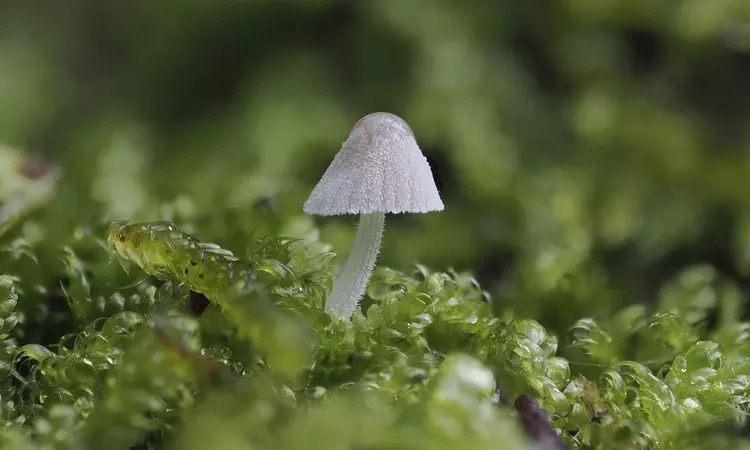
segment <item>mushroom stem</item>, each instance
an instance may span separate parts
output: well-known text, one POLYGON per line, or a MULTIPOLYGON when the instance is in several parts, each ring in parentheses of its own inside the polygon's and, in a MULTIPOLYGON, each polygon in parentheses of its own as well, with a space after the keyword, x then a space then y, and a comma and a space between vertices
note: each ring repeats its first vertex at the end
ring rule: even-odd
POLYGON ((332 316, 342 316, 349 319, 359 304, 365 293, 368 282, 374 268, 380 247, 384 228, 385 213, 380 212, 361 214, 359 225, 356 235, 354 245, 342 271, 334 282, 333 290, 326 300, 325 311, 332 316))

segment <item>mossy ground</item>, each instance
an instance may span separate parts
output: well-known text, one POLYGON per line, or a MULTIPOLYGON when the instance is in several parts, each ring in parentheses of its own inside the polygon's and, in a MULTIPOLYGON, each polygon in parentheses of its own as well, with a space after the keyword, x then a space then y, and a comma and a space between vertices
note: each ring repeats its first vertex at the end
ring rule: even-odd
POLYGON ((750 254, 750 133, 750 12, 748 0, 699 1, 573 0, 532 2, 462 0, 126 2, 82 1, 61 3, 5 2, 0 6, 0 360, 0 447, 15 449, 315 449, 531 449, 535 446, 606 449, 715 449, 747 447, 750 254), (356 120, 373 111, 391 111, 407 119, 432 167, 446 209, 438 214, 388 218, 379 264, 361 309, 349 326, 331 322, 320 307, 353 238, 353 220, 314 220, 301 214, 302 205, 356 120), (134 253, 117 254, 107 238, 113 218, 146 225, 131 235, 134 253), (43 154, 62 170, 15 151, 43 154))
POLYGON ((312 219, 301 214, 280 216, 273 208, 215 209, 209 216, 196 212, 175 214, 172 222, 123 223, 100 219, 77 225, 65 234, 37 232, 46 225, 42 196, 5 232, 0 264, 0 303, 2 351, 2 448, 25 449, 211 448, 346 449, 529 449, 536 448, 625 449, 648 448, 679 449, 738 448, 743 445, 750 384, 750 324, 735 320, 741 291, 706 265, 690 268, 664 287, 657 306, 627 306, 605 321, 583 317, 565 333, 556 335, 532 319, 521 317, 483 290, 470 273, 436 271, 417 264, 405 272, 379 266, 373 276, 361 308, 349 322, 331 319, 321 310, 334 276, 332 247, 320 241, 312 219), (245 232, 251 229, 293 230, 288 236, 245 232), (203 306, 196 311, 194 302, 202 297, 203 306))

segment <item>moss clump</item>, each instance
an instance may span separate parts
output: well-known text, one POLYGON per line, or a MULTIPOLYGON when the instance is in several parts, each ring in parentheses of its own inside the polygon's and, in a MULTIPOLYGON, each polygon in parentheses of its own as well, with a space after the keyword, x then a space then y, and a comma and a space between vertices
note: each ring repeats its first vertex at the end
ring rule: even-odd
POLYGON ((210 213, 173 213, 190 202, 185 199, 159 207, 175 219, 131 224, 95 216, 90 222, 54 228, 41 199, 15 212, 0 239, 0 448, 23 449, 297 449, 301 448, 416 449, 692 449, 735 448, 750 444, 745 434, 750 385, 750 324, 738 320, 742 289, 705 264, 688 267, 661 288, 656 304, 626 306, 608 318, 582 317, 563 333, 553 333, 535 320, 518 316, 502 302, 492 298, 469 273, 434 271, 417 264, 407 272, 379 266, 370 281, 364 301, 349 323, 324 314, 324 301, 332 289, 334 252, 321 240, 309 216, 279 213, 262 205, 250 211, 218 208, 210 213))
MULTIPOLYGON (((362 307, 349 324, 328 318, 322 307, 332 279, 331 249, 317 241, 312 223, 292 217, 300 239, 264 238, 242 235, 227 241, 232 247, 207 244, 171 223, 113 224, 75 230, 62 247, 40 239, 21 257, 8 246, 3 258, 28 258, 34 265, 6 265, 0 281, 0 336, 3 340, 2 448, 145 448, 341 448, 530 449, 537 445, 566 445, 570 448, 696 448, 741 444, 750 384, 750 325, 727 319, 712 328, 704 326, 712 310, 732 307, 737 288, 726 284, 717 289, 716 278, 708 267, 691 268, 663 289, 662 301, 654 310, 632 305, 607 321, 580 319, 566 335, 554 336, 533 320, 516 317, 492 300, 469 274, 433 271, 418 265, 408 274, 384 267, 376 269, 362 307), (59 289, 39 287, 31 275, 39 270, 59 271, 64 282, 59 289), (210 304, 200 315, 190 311, 188 298, 191 292, 204 294, 210 304), (35 313, 56 326, 45 335, 35 335, 35 313), (684 309, 675 309, 675 298, 694 299, 684 309), (517 397, 516 411, 508 404, 517 397)), ((208 239, 220 238, 220 227, 204 226, 208 239)), ((200 218, 185 223, 199 229, 200 218)))

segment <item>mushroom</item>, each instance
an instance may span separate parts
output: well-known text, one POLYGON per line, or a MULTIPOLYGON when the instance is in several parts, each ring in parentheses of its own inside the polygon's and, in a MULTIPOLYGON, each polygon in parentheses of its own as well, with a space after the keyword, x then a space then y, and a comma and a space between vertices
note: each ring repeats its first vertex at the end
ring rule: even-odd
POLYGON ((353 247, 342 271, 334 282, 333 290, 326 300, 325 309, 330 316, 342 316, 349 319, 363 297, 380 248, 386 213, 424 213, 443 210, 444 206, 437 189, 428 163, 417 143, 414 134, 406 122, 398 116, 383 111, 364 116, 354 126, 350 134, 304 205, 304 211, 309 214, 326 216, 352 214, 360 214, 360 220, 353 247))

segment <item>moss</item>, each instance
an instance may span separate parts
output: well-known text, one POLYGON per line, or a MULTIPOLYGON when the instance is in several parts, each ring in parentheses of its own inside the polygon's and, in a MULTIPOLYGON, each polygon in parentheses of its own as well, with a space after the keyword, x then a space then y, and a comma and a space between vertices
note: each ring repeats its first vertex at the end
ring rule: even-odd
MULTIPOLYGON (((26 330, 33 326, 17 305, 38 300, 37 308, 50 308, 50 292, 39 297, 23 270, 0 277, 0 308, 3 343, 3 446, 9 448, 106 448, 341 448, 530 449, 552 438, 572 448, 708 448, 712 445, 741 445, 750 385, 750 325, 728 319, 708 331, 705 318, 718 304, 731 309, 732 285, 722 285, 716 296, 717 278, 703 266, 688 269, 664 288, 661 303, 651 310, 631 305, 608 320, 581 319, 564 335, 554 336, 536 321, 515 316, 490 297, 468 273, 436 272, 418 264, 410 273, 379 266, 371 280, 366 299, 350 324, 332 320, 321 311, 326 293, 331 290, 333 252, 315 238, 313 224, 290 217, 302 239, 241 236, 227 250, 188 234, 173 223, 105 224, 72 232, 64 246, 44 252, 45 240, 27 247, 39 270, 59 270, 67 280, 63 298, 73 323, 57 342, 29 342, 26 330), (190 291, 204 294, 210 303, 197 317, 189 308, 190 291), (675 307, 676 296, 689 306, 675 307), (201 269, 204 278, 184 268, 201 269), (517 397, 516 411, 508 404, 517 397)), ((207 236, 221 230, 203 225, 207 236)), ((200 218, 185 224, 197 229, 200 218)), ((234 211, 225 211, 228 222, 234 211)))

